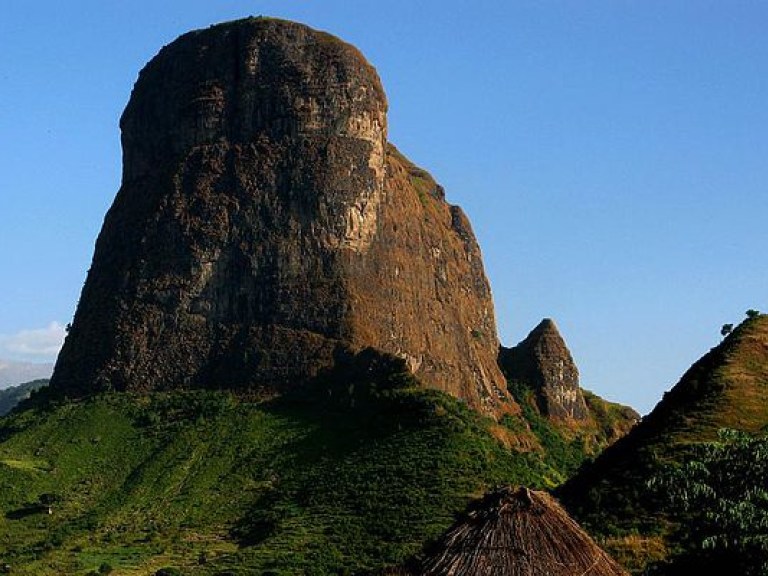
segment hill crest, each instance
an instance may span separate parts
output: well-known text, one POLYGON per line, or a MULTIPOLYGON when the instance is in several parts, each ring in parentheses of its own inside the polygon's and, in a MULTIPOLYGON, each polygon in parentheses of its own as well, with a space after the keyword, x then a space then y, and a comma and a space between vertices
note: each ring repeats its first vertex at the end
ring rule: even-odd
MULTIPOLYGON (((721 429, 732 429, 762 435, 768 428, 768 317, 764 314, 746 320, 719 344, 692 365, 652 411, 628 434, 607 449, 590 465, 586 466, 562 487, 560 494, 570 512, 605 536, 629 533, 636 534, 635 542, 644 538, 653 543, 649 549, 663 550, 660 527, 668 526, 667 510, 648 489, 647 484, 662 465, 686 460, 688 452, 693 445, 716 440, 721 429)), ((649 559, 640 553, 639 567, 649 559)), ((617 538, 617 546, 623 546, 624 539, 617 538)), ((623 555, 614 548, 614 556, 623 555)))

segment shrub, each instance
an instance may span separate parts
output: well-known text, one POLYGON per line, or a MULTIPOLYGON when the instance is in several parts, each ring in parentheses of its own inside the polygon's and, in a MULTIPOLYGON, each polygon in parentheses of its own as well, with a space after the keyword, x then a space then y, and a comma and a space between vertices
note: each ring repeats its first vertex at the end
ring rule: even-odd
POLYGON ((679 514, 688 519, 687 549, 673 564, 677 564, 671 574, 693 573, 701 567, 722 567, 728 572, 745 576, 768 574, 768 489, 764 481, 768 474, 768 438, 751 436, 745 433, 731 430, 722 430, 718 442, 704 443, 695 447, 685 464, 667 466, 649 482, 649 486, 662 494, 679 514))
POLYGON ((155 572, 155 576, 183 576, 182 572, 178 568, 172 567, 163 567, 155 572))

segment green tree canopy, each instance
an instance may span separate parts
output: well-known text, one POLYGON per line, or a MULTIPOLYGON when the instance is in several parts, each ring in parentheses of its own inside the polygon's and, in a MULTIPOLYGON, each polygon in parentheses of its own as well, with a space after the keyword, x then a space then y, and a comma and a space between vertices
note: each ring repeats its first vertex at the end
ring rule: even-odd
POLYGON ((669 465, 650 482, 651 487, 665 496, 674 512, 684 519, 682 529, 686 531, 685 551, 663 570, 663 574, 713 574, 768 575, 768 438, 751 436, 745 433, 731 430, 722 430, 717 441, 696 445, 684 465, 669 465))

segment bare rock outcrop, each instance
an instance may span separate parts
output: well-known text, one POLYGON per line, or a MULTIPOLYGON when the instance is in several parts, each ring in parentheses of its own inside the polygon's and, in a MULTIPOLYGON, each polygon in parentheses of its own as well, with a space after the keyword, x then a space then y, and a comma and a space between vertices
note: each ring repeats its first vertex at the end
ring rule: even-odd
POLYGON ((58 361, 50 386, 75 397, 102 390, 163 390, 194 387, 218 387, 279 392, 332 366, 338 353, 370 347, 402 358, 426 385, 443 390, 488 413, 516 410, 496 361, 498 345, 492 300, 475 237, 462 210, 445 202, 443 191, 426 172, 415 167, 387 142, 387 100, 376 72, 353 46, 302 25, 257 17, 186 34, 164 48, 141 73, 121 122, 124 161, 122 185, 105 220, 71 329, 58 361))
POLYGON ((513 348, 500 348, 499 362, 510 381, 522 382, 533 388, 536 394, 536 402, 541 413, 549 417, 562 419, 567 418, 579 421, 586 420, 590 415, 580 386, 578 369, 566 344, 553 320, 546 318, 533 329, 525 339, 513 348))

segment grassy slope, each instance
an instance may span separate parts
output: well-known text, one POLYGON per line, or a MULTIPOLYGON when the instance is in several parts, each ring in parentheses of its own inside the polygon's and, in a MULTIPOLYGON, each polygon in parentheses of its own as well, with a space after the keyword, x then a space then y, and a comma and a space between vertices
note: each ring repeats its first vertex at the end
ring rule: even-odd
POLYGON ((0 421, 0 557, 18 574, 85 574, 106 562, 119 574, 151 574, 161 566, 178 566, 187 574, 250 573, 297 574, 358 573, 401 561, 445 529, 470 498, 499 483, 523 483, 537 487, 558 474, 535 453, 523 454, 507 450, 490 432, 494 426, 448 396, 415 388, 407 377, 400 375, 381 381, 318 388, 315 392, 260 405, 238 401, 224 392, 197 392, 137 397, 110 395, 86 401, 22 410, 0 421), (51 514, 35 506, 42 498, 55 500, 51 514))
POLYGON ((589 458, 595 457, 614 441, 627 433, 637 420, 637 415, 632 409, 622 405, 609 402, 586 390, 582 391, 586 400, 589 417, 583 421, 550 419, 540 413, 535 397, 534 389, 525 383, 510 381, 509 388, 514 398, 521 405, 523 417, 534 434, 553 469, 558 471, 559 475, 550 482, 550 488, 565 481, 589 458))
POLYGON ((595 448, 593 454, 596 455, 603 451, 610 444, 627 434, 640 419, 640 415, 633 409, 624 405, 608 401, 587 390, 582 390, 590 416, 590 420, 586 428, 592 432, 592 441, 595 448))
POLYGON ((646 483, 654 474, 659 462, 684 461, 690 444, 716 439, 718 429, 729 428, 764 434, 768 422, 768 314, 746 321, 727 338, 693 365, 650 415, 627 436, 608 449, 593 465, 586 467, 564 487, 561 494, 570 512, 595 533, 602 534, 613 555, 639 570, 649 560, 658 559, 667 555, 667 548, 676 546, 670 519, 664 513, 664 504, 647 491, 646 483))

